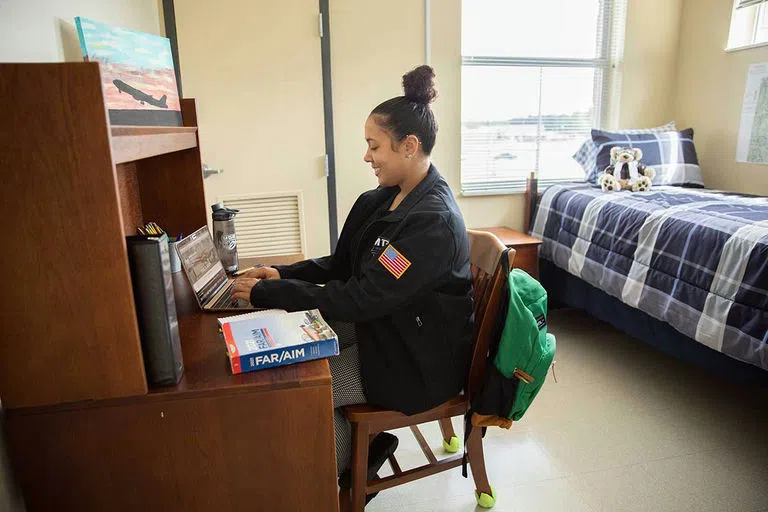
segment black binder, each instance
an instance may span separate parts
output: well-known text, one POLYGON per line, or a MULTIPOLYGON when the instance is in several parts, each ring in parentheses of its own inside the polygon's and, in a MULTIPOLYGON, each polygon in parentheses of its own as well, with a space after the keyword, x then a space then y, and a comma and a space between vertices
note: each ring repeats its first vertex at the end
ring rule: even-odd
POLYGON ((183 373, 183 365, 169 254, 168 237, 164 235, 133 236, 126 237, 134 295, 147 380, 152 384, 167 385, 178 383, 183 373))

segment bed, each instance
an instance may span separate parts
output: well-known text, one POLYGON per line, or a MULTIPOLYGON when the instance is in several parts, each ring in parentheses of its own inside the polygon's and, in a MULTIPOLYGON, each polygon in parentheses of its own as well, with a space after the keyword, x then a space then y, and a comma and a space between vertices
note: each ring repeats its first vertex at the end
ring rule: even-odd
POLYGON ((646 193, 604 193, 597 187, 582 183, 550 186, 539 196, 535 180, 529 180, 526 202, 530 233, 543 241, 539 252, 541 280, 553 300, 581 309, 631 335, 685 360, 736 380, 768 384, 768 203, 768 199, 707 190, 676 187, 657 187, 646 193))

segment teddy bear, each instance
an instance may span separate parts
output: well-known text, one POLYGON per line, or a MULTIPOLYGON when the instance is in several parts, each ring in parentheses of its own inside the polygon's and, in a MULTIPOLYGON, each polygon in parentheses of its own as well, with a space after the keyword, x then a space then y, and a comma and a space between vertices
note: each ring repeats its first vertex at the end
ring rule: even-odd
POLYGON ((598 178, 598 183, 604 191, 632 190, 634 192, 651 190, 652 181, 656 174, 654 170, 640 162, 643 154, 639 148, 623 147, 612 147, 610 152, 611 163, 598 178))

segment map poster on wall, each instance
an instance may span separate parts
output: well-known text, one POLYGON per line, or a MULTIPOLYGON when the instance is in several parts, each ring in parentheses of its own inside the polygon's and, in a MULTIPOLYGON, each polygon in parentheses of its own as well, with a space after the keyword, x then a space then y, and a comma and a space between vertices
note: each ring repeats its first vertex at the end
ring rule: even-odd
POLYGON ((743 103, 736 155, 738 162, 768 164, 768 63, 751 64, 748 73, 743 103))

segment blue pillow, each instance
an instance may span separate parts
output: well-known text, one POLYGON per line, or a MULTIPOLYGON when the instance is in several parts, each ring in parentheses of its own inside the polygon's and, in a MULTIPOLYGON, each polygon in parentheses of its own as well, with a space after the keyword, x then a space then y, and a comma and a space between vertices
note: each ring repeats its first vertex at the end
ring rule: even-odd
MULTIPOLYGON (((577 152, 571 157, 585 170, 585 176, 589 176, 594 170, 596 164, 595 162, 599 148, 594 143, 592 139, 587 138, 577 152)), ((651 133, 667 131, 675 131, 676 127, 675 120, 664 125, 647 129, 633 129, 613 130, 612 133, 621 134, 621 135, 628 134, 651 133)), ((602 172, 602 168, 598 172, 602 172)))
POLYGON ((592 139, 598 150, 595 167, 587 178, 588 182, 596 184, 598 176, 604 169, 610 165, 610 156, 611 148, 616 146, 638 148, 642 150, 643 154, 641 161, 647 166, 653 167, 656 175, 653 181, 654 185, 672 185, 695 186, 703 187, 703 181, 693 140, 693 128, 680 131, 634 134, 620 134, 596 130, 592 130, 592 139))

